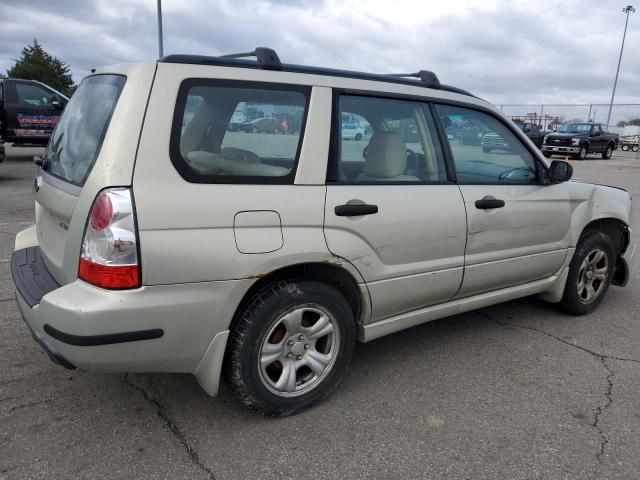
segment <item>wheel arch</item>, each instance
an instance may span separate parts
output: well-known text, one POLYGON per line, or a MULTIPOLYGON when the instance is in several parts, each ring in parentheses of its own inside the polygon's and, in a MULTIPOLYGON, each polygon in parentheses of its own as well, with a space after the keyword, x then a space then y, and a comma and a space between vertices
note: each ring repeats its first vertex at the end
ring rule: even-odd
POLYGON ((352 310, 357 324, 365 323, 370 311, 369 307, 370 303, 368 290, 364 284, 359 284, 354 275, 338 263, 341 260, 337 258, 333 261, 300 263, 281 267, 261 276, 247 291, 238 305, 234 314, 230 327, 232 329, 237 319, 238 315, 245 307, 256 293, 272 284, 282 280, 300 278, 319 281, 331 285, 344 295, 352 310))

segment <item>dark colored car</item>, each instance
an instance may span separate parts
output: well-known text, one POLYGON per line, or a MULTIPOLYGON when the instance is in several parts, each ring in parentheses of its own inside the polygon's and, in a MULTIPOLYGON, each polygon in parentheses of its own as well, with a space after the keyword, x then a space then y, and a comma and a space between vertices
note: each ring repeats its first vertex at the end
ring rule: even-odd
POLYGON ((590 153, 601 153, 603 159, 609 159, 614 151, 617 147, 617 140, 613 134, 603 131, 601 124, 589 122, 572 122, 561 125, 558 130, 545 136, 542 147, 542 152, 545 157, 550 157, 553 155, 564 155, 569 154, 574 158, 582 160, 590 153))
MULTIPOLYGON (((67 97, 48 86, 37 81, 16 79, 9 78, 0 80, 0 145, 6 141, 15 144, 46 145, 68 101, 67 97)), ((0 151, 0 161, 5 158, 3 147, 0 151)))
POLYGON ((255 133, 283 133, 283 126, 280 120, 276 118, 259 118, 254 120, 247 122, 238 125, 238 131, 250 132, 255 133))

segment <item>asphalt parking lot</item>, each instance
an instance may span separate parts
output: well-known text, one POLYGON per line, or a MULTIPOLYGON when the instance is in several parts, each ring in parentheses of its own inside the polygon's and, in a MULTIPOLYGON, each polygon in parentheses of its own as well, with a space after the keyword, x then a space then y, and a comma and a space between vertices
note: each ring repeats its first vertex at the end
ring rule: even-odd
MULTIPOLYGON (((460 479, 636 479, 640 470, 640 277, 637 267, 627 288, 612 287, 598 311, 586 317, 569 317, 532 297, 437 321, 358 346, 353 367, 336 392, 320 405, 300 415, 283 419, 261 418, 242 408, 225 386, 217 399, 208 398, 190 375, 144 374, 99 374, 65 370, 53 364, 34 342, 20 318, 8 269, 15 233, 35 220, 31 188, 35 167, 30 160, 36 150, 8 148, 9 159, 0 165, 0 422, 0 480, 56 478, 135 479, 407 478, 460 479)), ((583 162, 573 162, 577 178, 627 188, 636 200, 640 198, 640 163, 632 153, 617 152, 609 162, 594 156, 583 162)), ((634 222, 640 227, 640 208, 635 209, 634 222)))

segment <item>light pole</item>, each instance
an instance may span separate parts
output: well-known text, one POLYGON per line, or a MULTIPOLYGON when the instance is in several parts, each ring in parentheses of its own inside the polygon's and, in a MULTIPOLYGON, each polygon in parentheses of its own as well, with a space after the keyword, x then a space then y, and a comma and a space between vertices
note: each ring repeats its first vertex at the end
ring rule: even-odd
POLYGON ((609 126, 610 118, 616 89, 619 72, 624 46, 627 28, 629 16, 629 13, 635 12, 635 8, 630 4, 622 9, 622 13, 626 13, 626 19, 621 48, 619 58, 613 89, 612 95, 610 103, 609 108, 607 119, 607 129, 609 126))
POLYGON ((161 58, 164 56, 163 53, 163 40, 162 21, 162 17, 161 0, 157 0, 157 10, 158 32, 159 55, 159 58, 161 58))

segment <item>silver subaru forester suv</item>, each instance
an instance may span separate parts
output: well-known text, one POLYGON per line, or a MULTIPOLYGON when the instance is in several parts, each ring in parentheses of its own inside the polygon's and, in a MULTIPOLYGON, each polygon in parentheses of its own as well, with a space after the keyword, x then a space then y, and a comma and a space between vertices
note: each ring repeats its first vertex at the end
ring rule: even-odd
POLYGON ((171 55, 153 63, 104 67, 85 78, 70 101, 42 158, 34 183, 36 222, 17 236, 11 266, 20 310, 34 337, 54 361, 66 367, 109 372, 181 372, 193 374, 208 394, 216 395, 221 375, 245 404, 264 415, 289 415, 315 404, 336 387, 348 367, 357 340, 364 342, 431 320, 536 293, 571 314, 586 314, 598 306, 610 285, 626 285, 635 249, 630 232, 631 197, 621 189, 571 181, 572 166, 559 160, 549 164, 519 128, 487 102, 457 88, 444 85, 428 70, 409 75, 379 75, 282 64, 273 50, 258 48, 247 58, 171 55), (503 148, 482 151, 483 136, 499 136, 503 148), (349 125, 359 125, 359 136, 348 133, 349 125), (272 129, 250 128, 259 121, 272 129))

